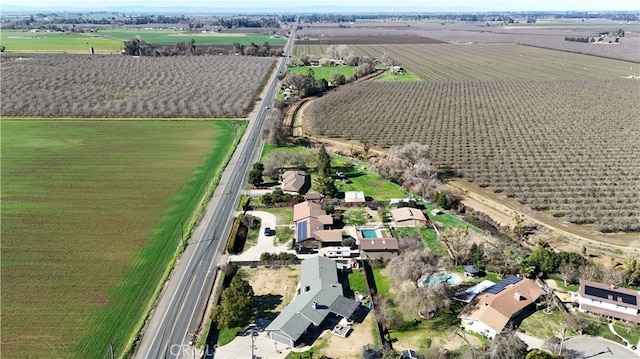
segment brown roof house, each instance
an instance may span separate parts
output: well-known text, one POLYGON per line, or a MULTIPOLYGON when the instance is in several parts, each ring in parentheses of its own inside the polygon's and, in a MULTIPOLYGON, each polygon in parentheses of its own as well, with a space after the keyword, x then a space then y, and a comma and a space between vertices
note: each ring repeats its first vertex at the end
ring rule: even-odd
POLYGON ((421 210, 414 208, 404 207, 399 208, 394 208, 390 211, 394 221, 396 227, 409 227, 426 226, 427 222, 427 218, 421 210))
POLYGON ((333 224, 333 217, 329 215, 322 209, 320 204, 315 202, 305 201, 294 206, 293 218, 295 225, 294 237, 298 246, 309 248, 317 248, 329 246, 339 246, 342 242, 342 230, 336 230, 331 228, 333 224))
POLYGON ((458 317, 462 320, 462 325, 466 330, 478 333, 489 339, 493 339, 498 334, 502 333, 510 324, 516 326, 525 318, 535 310, 535 303, 545 292, 532 280, 516 276, 510 276, 495 284, 475 296, 458 317))
POLYGON ((359 242, 359 246, 362 259, 390 259, 397 255, 399 251, 399 247, 397 239, 393 238, 362 238, 359 242))
POLYGON ((305 172, 301 171, 285 171, 281 176, 281 187, 284 192, 293 192, 303 194, 309 190, 310 186, 309 176, 307 176, 305 172))
POLYGON ((623 288, 608 284, 584 280, 580 280, 580 289, 578 293, 578 297, 579 309, 586 312, 626 321, 640 324, 640 291, 623 288))

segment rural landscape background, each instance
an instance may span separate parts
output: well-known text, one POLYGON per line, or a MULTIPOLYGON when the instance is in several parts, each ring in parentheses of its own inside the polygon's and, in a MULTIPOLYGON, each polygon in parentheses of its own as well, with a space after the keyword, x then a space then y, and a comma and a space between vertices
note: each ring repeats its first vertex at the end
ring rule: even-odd
MULTIPOLYGON (((505 255, 504 264, 486 263, 506 270, 502 275, 523 273, 536 250, 581 253, 590 264, 598 267, 600 277, 637 290, 640 276, 640 11, 623 2, 619 11, 521 11, 452 11, 397 13, 269 12, 248 14, 82 10, 57 12, 3 5, 0 16, 1 212, 1 321, 0 356, 8 358, 100 358, 133 356, 145 322, 189 239, 248 125, 266 110, 261 163, 277 188, 278 169, 298 167, 314 172, 319 147, 332 153, 334 170, 354 174, 352 184, 342 184, 328 197, 344 198, 344 191, 366 189, 376 203, 399 197, 423 198, 428 205, 466 204, 446 208, 451 211, 441 229, 466 225, 468 244, 483 241, 505 255), (426 160, 431 169, 407 179, 387 161, 396 149, 411 143, 427 145, 426 160), (280 80, 275 101, 264 103, 264 89, 273 78, 280 80), (288 56, 285 45, 292 35, 294 47, 288 56), (278 73, 279 61, 287 62, 288 70, 278 73)), ((434 340, 406 335, 407 343, 428 350, 445 343, 456 326, 456 316, 449 312, 424 326, 434 340)), ((422 231, 425 247, 446 258, 448 246, 436 233, 422 231)), ((375 268, 382 292, 393 297, 393 275, 375 268)), ((291 212, 270 205, 282 228, 293 224, 291 212)), ((450 357, 463 357, 473 345, 457 341, 450 357)), ((325 188, 314 176, 313 189, 324 193, 325 188)), ((252 269, 248 275, 255 288, 260 282, 252 269)), ((268 187, 265 183, 244 184, 248 189, 268 187)), ((258 208, 265 203, 252 199, 245 203, 258 208)), ((559 256, 553 274, 559 279, 559 256)))

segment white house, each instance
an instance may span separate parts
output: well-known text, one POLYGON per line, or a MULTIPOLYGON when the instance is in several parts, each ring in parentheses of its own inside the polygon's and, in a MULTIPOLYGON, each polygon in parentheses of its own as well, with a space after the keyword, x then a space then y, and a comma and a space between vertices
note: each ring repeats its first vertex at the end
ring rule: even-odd
POLYGON ((614 285, 584 280, 580 280, 580 289, 578 293, 579 310, 608 317, 640 324, 640 291, 625 288, 621 288, 614 285))

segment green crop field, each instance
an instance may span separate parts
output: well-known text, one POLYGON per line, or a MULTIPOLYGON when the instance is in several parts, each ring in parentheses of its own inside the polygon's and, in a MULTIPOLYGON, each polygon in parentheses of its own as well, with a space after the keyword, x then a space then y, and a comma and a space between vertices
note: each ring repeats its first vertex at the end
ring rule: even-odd
POLYGON ((187 43, 193 38, 196 45, 232 45, 236 42, 246 45, 254 44, 263 45, 266 41, 271 45, 283 45, 287 39, 279 38, 272 38, 268 35, 233 33, 205 33, 168 30, 147 30, 137 29, 133 30, 100 30, 99 32, 83 34, 76 34, 55 32, 2 31, 0 38, 0 45, 5 46, 7 52, 52 52, 89 53, 92 46, 96 53, 108 54, 121 52, 123 41, 139 36, 146 42, 153 45, 171 45, 181 42, 187 43))
POLYGON ((92 46, 95 52, 103 54, 118 53, 121 51, 123 42, 119 39, 108 37, 96 36, 96 34, 69 34, 57 32, 40 32, 36 33, 25 31, 9 31, 3 30, 0 34, 0 45, 5 46, 7 52, 55 52, 84 53, 89 54, 92 46))
POLYGON ((261 45, 267 42, 272 45, 282 45, 286 43, 286 39, 282 38, 271 38, 270 35, 235 33, 222 33, 210 32, 206 33, 166 30, 101 30, 99 34, 108 38, 116 39, 121 41, 130 39, 139 35, 146 43, 157 45, 171 45, 180 42, 188 42, 193 38, 196 45, 232 45, 237 42, 246 45, 253 43, 261 45))
POLYGON ((169 263, 176 253, 180 241, 181 223, 186 223, 201 199, 209 180, 217 177, 233 143, 219 140, 234 136, 233 121, 157 121, 3 120, 1 124, 2 218, 1 268, 2 272, 2 357, 55 357, 102 358, 108 355, 111 341, 117 354, 123 354, 130 338, 138 328, 169 263))
POLYGON ((288 71, 295 73, 299 73, 304 75, 308 75, 310 70, 313 70, 314 76, 315 80, 324 79, 330 82, 333 72, 344 75, 346 79, 353 77, 356 67, 350 66, 300 66, 298 67, 288 67, 288 71))

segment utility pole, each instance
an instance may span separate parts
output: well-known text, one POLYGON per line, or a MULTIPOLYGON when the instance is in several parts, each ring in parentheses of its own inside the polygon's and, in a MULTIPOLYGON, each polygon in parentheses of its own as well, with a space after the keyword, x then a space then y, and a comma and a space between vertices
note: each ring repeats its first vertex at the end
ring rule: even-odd
POLYGON ((252 326, 250 336, 251 334, 251 359, 255 359, 254 352, 254 334, 255 327, 252 326))
POLYGON ((110 349, 111 359, 114 359, 115 357, 113 345, 113 342, 110 342, 110 349))
POLYGON ((561 355, 563 348, 564 341, 566 332, 566 325, 563 329, 561 342, 560 343, 558 355, 561 356, 561 355))

